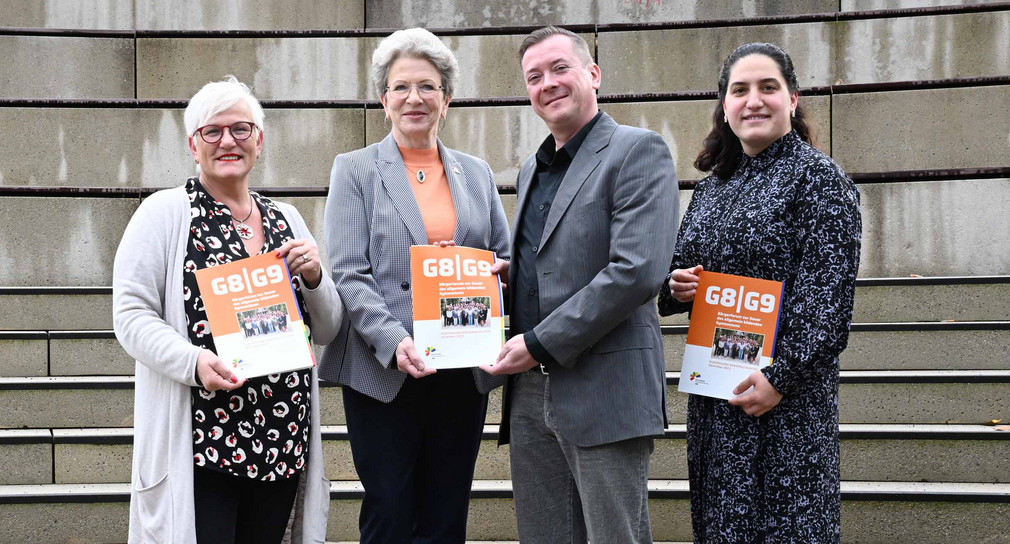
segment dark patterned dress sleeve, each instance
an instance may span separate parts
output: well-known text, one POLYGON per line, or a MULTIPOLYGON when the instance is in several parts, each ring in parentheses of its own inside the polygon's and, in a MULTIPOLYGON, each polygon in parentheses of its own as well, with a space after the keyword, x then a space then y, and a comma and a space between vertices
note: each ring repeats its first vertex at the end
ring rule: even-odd
POLYGON ((858 193, 852 181, 828 158, 813 161, 807 172, 806 189, 797 197, 795 220, 799 236, 796 245, 798 267, 795 278, 786 288, 774 364, 761 370, 775 389, 784 395, 790 395, 803 381, 823 381, 823 374, 836 372, 836 358, 846 346, 851 319, 856 275, 859 263, 861 228, 858 193))
MULTIPOLYGON (((683 246, 684 233, 687 226, 693 223, 694 216, 697 212, 698 204, 701 200, 700 195, 704 194, 708 178, 698 183, 684 216, 681 221, 677 239, 669 270, 671 272, 676 269, 692 267, 699 263, 688 264, 682 262, 681 258, 683 246)), ((663 279, 657 302, 658 312, 662 317, 682 313, 691 310, 693 302, 682 303, 673 298, 668 284, 669 276, 663 279)))

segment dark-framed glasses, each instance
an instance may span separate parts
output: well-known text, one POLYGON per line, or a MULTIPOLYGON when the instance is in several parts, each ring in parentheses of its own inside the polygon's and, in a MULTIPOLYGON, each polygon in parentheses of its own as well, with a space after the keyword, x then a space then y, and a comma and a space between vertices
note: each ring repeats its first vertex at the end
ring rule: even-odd
POLYGON ((395 98, 402 99, 408 97, 412 89, 416 89, 419 96, 423 98, 429 98, 433 97, 444 88, 431 82, 425 82, 410 84, 398 82, 390 86, 386 87, 386 93, 395 98))
POLYGON ((219 142, 222 138, 225 130, 229 131, 233 139, 237 141, 242 141, 250 138, 256 125, 251 122, 241 121, 225 127, 217 125, 206 125, 197 129, 196 132, 206 143, 211 144, 219 142))

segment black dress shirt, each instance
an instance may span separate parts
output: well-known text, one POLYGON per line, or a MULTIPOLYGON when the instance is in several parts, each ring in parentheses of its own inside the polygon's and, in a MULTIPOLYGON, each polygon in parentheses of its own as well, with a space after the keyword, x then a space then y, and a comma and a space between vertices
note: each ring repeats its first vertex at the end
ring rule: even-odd
POLYGON ((586 137, 603 113, 599 111, 595 117, 574 135, 565 145, 558 150, 553 135, 547 137, 536 153, 536 166, 517 228, 515 254, 510 266, 515 267, 510 323, 511 335, 523 334, 527 349, 537 362, 546 366, 557 362, 542 345, 532 329, 542 321, 539 302, 539 290, 536 266, 536 256, 553 200, 575 156, 586 137))

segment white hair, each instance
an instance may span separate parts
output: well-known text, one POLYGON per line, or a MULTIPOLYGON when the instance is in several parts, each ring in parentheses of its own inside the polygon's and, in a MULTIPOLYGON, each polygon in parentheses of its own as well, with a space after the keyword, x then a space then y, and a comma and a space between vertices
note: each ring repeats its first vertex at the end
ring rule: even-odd
POLYGON ((206 83, 190 100, 184 114, 184 122, 188 137, 193 136, 198 128, 206 124, 214 116, 229 109, 241 100, 245 100, 250 110, 253 122, 259 127, 261 132, 264 128, 264 112, 259 102, 252 94, 248 86, 241 82, 234 75, 228 75, 221 81, 206 83))
POLYGON ((430 32, 421 28, 412 28, 396 31, 381 42, 373 53, 370 74, 371 83, 380 98, 385 93, 390 67, 399 57, 406 57, 423 59, 432 63, 440 73, 445 96, 453 97, 459 70, 457 60, 452 52, 440 39, 430 32))

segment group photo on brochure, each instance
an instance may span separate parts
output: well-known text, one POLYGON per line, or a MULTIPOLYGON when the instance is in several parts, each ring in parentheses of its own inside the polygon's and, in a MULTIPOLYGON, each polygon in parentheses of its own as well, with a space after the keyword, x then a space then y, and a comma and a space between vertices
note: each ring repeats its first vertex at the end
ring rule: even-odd
MULTIPOLYGON (((445 40, 420 27, 398 30, 376 41, 367 75, 369 94, 381 104, 383 134, 376 142, 334 156, 320 225, 313 233, 296 207, 250 189, 250 176, 268 140, 267 114, 248 86, 231 75, 197 89, 185 108, 186 145, 196 171, 144 199, 130 220, 114 258, 113 319, 116 338, 136 362, 129 543, 302 543, 341 540, 328 531, 333 485, 326 477, 325 427, 340 418, 357 481, 354 509, 360 543, 465 543, 478 461, 493 458, 489 435, 507 456, 518 541, 525 543, 651 543, 649 468, 657 442, 678 418, 668 412, 668 395, 687 393, 687 461, 692 539, 699 544, 837 543, 841 540, 839 434, 839 355, 847 345, 861 242, 860 196, 851 179, 816 144, 791 57, 776 44, 748 43, 735 48, 709 76, 718 93, 705 138, 696 143, 693 167, 703 173, 682 216, 680 184, 670 146, 658 132, 617 122, 597 101, 604 73, 583 36, 551 25, 526 34, 513 59, 537 119, 534 150, 517 165, 515 209, 508 217, 487 159, 448 147, 442 138, 461 79, 471 81, 445 40), (661 316, 689 314, 683 361, 665 361, 661 316), (680 365, 679 385, 668 389, 668 369, 680 365)), ((468 134, 453 134, 446 142, 466 142, 468 134)))

